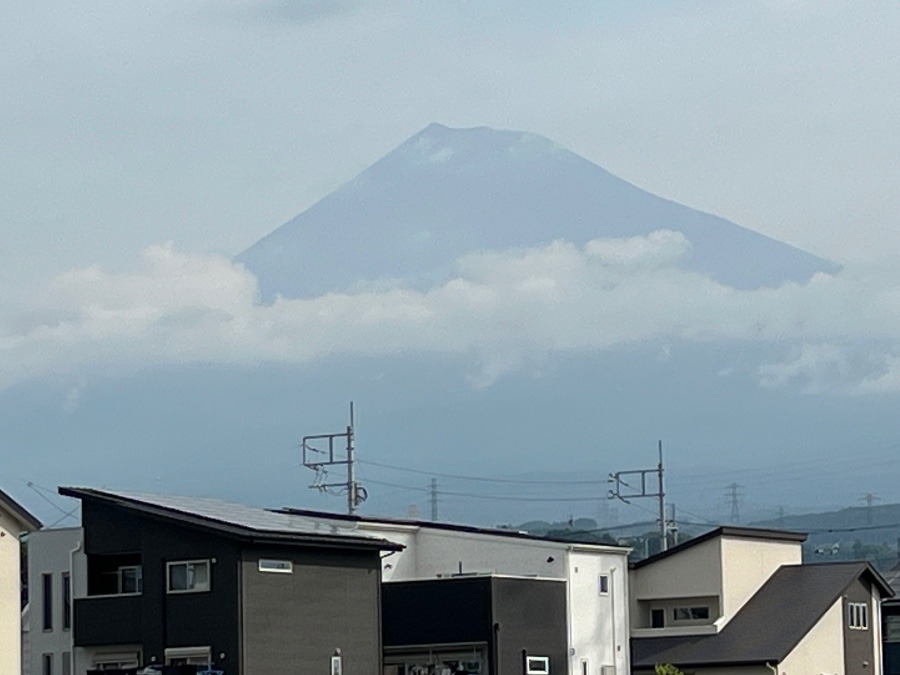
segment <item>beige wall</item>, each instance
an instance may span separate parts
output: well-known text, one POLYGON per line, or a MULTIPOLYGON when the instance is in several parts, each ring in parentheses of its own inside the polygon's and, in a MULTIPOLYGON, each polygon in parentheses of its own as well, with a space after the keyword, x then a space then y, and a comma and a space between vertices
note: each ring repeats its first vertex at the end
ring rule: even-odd
POLYGON ((649 627, 645 601, 681 598, 719 596, 721 587, 721 540, 717 538, 702 543, 646 566, 633 570, 630 575, 631 583, 631 618, 632 628, 649 627))
MULTIPOLYGON (((778 665, 779 675, 806 675, 810 673, 830 673, 841 674, 845 672, 843 634, 843 600, 839 599, 797 645, 791 653, 778 665)), ((877 671, 872 672, 877 675, 877 671)))
POLYGON ((720 542, 718 538, 707 541, 646 566, 633 571, 633 589, 632 597, 636 600, 659 598, 688 597, 696 597, 719 595, 721 583, 721 559, 720 542))
POLYGON ((0 509, 0 674, 17 674, 21 672, 21 587, 20 564, 20 544, 18 536, 22 526, 7 513, 0 509))
POLYGON ((799 564, 803 561, 801 543, 790 541, 784 542, 725 537, 721 539, 723 568, 722 579, 722 624, 727 623, 775 572, 781 566, 787 564, 799 564))

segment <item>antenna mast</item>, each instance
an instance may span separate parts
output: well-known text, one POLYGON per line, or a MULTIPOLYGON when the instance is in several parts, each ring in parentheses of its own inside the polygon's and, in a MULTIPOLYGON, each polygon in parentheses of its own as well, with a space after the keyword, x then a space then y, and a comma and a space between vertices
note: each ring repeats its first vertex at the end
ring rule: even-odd
POLYGON ((311 469, 315 472, 315 479, 309 488, 336 495, 346 494, 348 514, 353 515, 360 504, 367 499, 367 491, 356 481, 354 468, 355 438, 354 426, 355 422, 354 403, 350 401, 350 422, 344 432, 303 436, 302 442, 302 462, 304 467, 311 469), (346 480, 339 482, 328 482, 328 468, 333 466, 346 466, 346 480), (345 446, 342 452, 339 442, 341 439, 345 439, 345 446))

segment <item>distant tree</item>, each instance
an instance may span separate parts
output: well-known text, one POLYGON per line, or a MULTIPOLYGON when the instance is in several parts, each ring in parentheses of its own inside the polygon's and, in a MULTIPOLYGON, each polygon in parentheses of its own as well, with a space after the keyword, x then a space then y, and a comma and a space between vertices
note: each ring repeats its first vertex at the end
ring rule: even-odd
POLYGON ((656 675, 683 675, 683 672, 679 668, 669 663, 664 664, 655 664, 655 671, 656 675))

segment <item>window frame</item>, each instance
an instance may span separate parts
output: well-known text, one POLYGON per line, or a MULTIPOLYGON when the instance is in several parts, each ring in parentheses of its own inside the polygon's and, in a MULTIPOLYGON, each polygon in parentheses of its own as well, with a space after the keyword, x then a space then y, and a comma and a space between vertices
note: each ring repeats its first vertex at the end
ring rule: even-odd
POLYGON ((534 656, 525 654, 525 671, 526 675, 550 675, 550 656, 534 656))
POLYGON ((598 596, 608 596, 610 592, 610 575, 607 573, 599 573, 598 576, 598 596))
POLYGON ((62 630, 67 631, 71 629, 72 607, 71 582, 71 576, 69 572, 62 572, 61 577, 62 617, 62 630))
POLYGON ((118 595, 141 595, 143 589, 142 584, 143 580, 142 565, 124 565, 118 567, 116 572, 117 576, 117 587, 118 595), (124 586, 123 581, 125 571, 136 571, 135 582, 137 590, 133 591, 123 591, 124 586))
POLYGON ((847 602, 847 625, 850 630, 857 630, 864 631, 869 629, 869 606, 867 602, 847 602))
POLYGON ((41 660, 41 669, 42 675, 53 675, 53 661, 54 661, 52 653, 43 653, 41 660))
POLYGON ((699 606, 673 607, 673 623, 680 623, 704 621, 709 621, 711 614, 709 606, 699 606), (687 617, 679 617, 679 612, 686 612, 690 615, 687 617), (701 614, 705 613, 705 616, 695 616, 695 612, 701 614))
POLYGON ((42 612, 42 628, 44 632, 53 632, 53 574, 45 572, 41 574, 42 612))
POLYGON ((260 558, 258 561, 258 571, 262 573, 287 574, 293 574, 293 561, 289 560, 266 558, 260 558))
POLYGON ((167 594, 185 594, 210 592, 212 585, 212 568, 211 559, 195 559, 187 560, 167 561, 166 566, 166 590, 167 594), (190 566, 197 566, 200 565, 205 566, 207 571, 205 587, 201 588, 172 589, 172 569, 175 567, 186 566, 185 577, 187 582, 190 566))

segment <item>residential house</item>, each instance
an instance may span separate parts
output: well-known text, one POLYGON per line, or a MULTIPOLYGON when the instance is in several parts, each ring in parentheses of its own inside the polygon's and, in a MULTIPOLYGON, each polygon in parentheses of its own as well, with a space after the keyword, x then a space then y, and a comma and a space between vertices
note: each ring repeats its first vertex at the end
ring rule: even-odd
POLYGON ((802 564, 802 543, 807 536, 799 533, 740 527, 722 527, 632 565, 631 580, 632 665, 635 673, 652 673, 655 665, 669 662, 687 672, 708 675, 740 674, 753 675, 803 675, 807 674, 874 675, 881 674, 881 599, 893 593, 875 569, 865 562, 802 564))
MULTIPOLYGON (((629 671, 627 555, 631 550, 624 547, 550 540, 509 529, 485 528, 428 521, 378 518, 333 514, 297 509, 283 509, 284 513, 299 515, 318 521, 351 526, 360 534, 381 537, 404 547, 381 560, 386 599, 406 590, 395 590, 393 584, 433 580, 433 585, 402 586, 426 594, 443 594, 442 580, 475 576, 486 577, 482 582, 480 606, 486 606, 489 589, 495 598, 500 589, 525 589, 527 585, 508 582, 502 578, 537 579, 564 583, 532 586, 533 592, 565 593, 564 621, 566 641, 565 650, 553 649, 548 669, 555 675, 570 673, 574 675, 626 675, 629 671)), ((416 633, 421 643, 397 645, 386 631, 385 654, 388 665, 394 663, 389 657, 397 654, 427 656, 434 653, 437 644, 451 653, 458 647, 471 651, 473 641, 484 654, 490 655, 492 643, 483 630, 479 635, 469 634, 460 644, 433 631, 431 642, 422 631, 416 633)), ((531 609, 518 617, 535 622, 529 631, 548 630, 547 644, 553 643, 556 604, 531 603, 521 599, 531 609)), ((385 625, 393 625, 394 617, 385 616, 385 625)), ((435 623, 436 630, 445 624, 435 623)))
POLYGON ((72 632, 72 598, 86 594, 85 557, 82 550, 83 530, 79 527, 72 528, 44 529, 31 533, 28 538, 28 571, 29 603, 24 612, 22 626, 23 648, 22 675, 70 675, 73 671, 72 632))
POLYGON ((40 528, 41 524, 38 519, 5 492, 0 489, 0 673, 16 674, 21 672, 21 629, 22 603, 21 536, 40 528))
POLYGON ((210 499, 162 496, 82 488, 60 488, 60 494, 82 500, 86 588, 74 588, 73 638, 76 675, 102 669, 133 669, 141 665, 211 665, 228 675, 262 675, 288 673, 378 673, 382 666, 380 617, 381 555, 401 550, 400 545, 341 526, 210 499))

